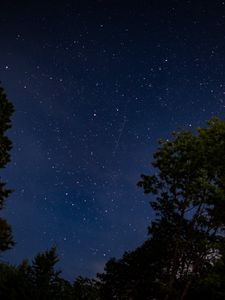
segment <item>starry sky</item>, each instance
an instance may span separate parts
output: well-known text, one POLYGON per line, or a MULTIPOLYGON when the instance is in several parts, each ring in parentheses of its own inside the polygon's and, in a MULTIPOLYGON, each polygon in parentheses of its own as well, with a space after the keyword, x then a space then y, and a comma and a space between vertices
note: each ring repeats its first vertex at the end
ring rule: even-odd
POLYGON ((57 245, 60 261, 59 265, 66 279, 74 280, 76 276, 95 276, 96 272, 102 271, 105 263, 110 257, 120 257, 125 250, 133 250, 147 238, 147 228, 153 217, 149 204, 149 196, 144 195, 142 190, 136 186, 141 173, 150 173, 152 157, 160 138, 169 138, 170 132, 180 127, 193 130, 199 126, 205 126, 206 120, 215 115, 223 118, 225 107, 225 1, 176 0, 116 1, 97 0, 89 1, 14 1, 2 0, 0 14, 0 80, 15 108, 12 128, 8 133, 13 143, 12 160, 5 170, 1 170, 1 175, 15 191, 7 201, 7 207, 0 213, 12 225, 16 246, 2 255, 1 259, 17 265, 25 258, 31 259, 40 251, 46 250, 53 244, 57 245))

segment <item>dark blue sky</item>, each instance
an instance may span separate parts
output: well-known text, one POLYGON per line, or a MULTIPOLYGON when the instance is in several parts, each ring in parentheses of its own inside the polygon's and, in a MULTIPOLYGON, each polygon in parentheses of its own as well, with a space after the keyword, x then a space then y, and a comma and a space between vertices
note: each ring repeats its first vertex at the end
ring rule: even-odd
POLYGON ((7 202, 7 208, 1 212, 12 226, 15 239, 17 243, 14 249, 3 254, 3 259, 12 263, 19 263, 25 258, 31 259, 37 253, 48 248, 53 244, 57 245, 64 277, 71 280, 80 275, 94 276, 96 272, 103 270, 104 264, 111 256, 120 257, 125 250, 132 250, 147 238, 147 228, 153 216, 148 203, 150 198, 135 186, 141 173, 151 173, 150 163, 159 139, 169 137, 171 131, 179 127, 192 129, 205 125, 206 120, 215 115, 223 117, 225 108, 225 1, 219 1, 85 1, 23 1, 19 3, 3 0, 1 4, 0 19, 0 80, 15 108, 13 127, 9 133, 14 145, 11 162, 1 174, 15 191, 7 202))

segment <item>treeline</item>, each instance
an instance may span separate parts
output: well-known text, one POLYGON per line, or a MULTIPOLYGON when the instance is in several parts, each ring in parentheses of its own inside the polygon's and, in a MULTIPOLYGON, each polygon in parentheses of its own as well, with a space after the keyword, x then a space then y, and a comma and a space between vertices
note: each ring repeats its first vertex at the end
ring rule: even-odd
MULTIPOLYGON (((148 240, 142 246, 131 252, 125 253, 122 258, 118 260, 112 259, 106 263, 104 274, 97 274, 97 279, 93 279, 78 277, 73 284, 62 278, 59 272, 55 270, 55 265, 58 259, 54 248, 38 255, 34 259, 31 265, 26 261, 22 262, 19 266, 15 267, 7 264, 0 264, 0 299, 9 300, 51 300, 110 300, 117 299, 132 300, 175 299, 183 299, 181 293, 184 289, 189 278, 177 277, 170 295, 167 299, 167 285, 164 283, 168 280, 166 270, 161 266, 163 265, 161 254, 166 250, 163 246, 157 254, 153 249, 154 247, 152 240, 148 240)), ((214 264, 208 263, 203 270, 194 276, 191 276, 193 281, 185 298, 189 300, 197 300, 202 299, 209 300, 216 299, 225 300, 225 250, 222 255, 214 264)))
MULTIPOLYGON (((15 267, 4 263, 0 263, 0 299, 50 299, 125 300, 174 300, 193 299, 220 300, 225 299, 225 153, 225 121, 213 117, 206 128, 200 128, 194 133, 190 131, 173 132, 171 140, 160 141, 158 149, 155 153, 152 165, 155 169, 153 175, 142 175, 138 185, 146 194, 150 194, 150 205, 156 216, 148 228, 149 238, 145 243, 133 251, 124 253, 122 259, 112 259, 107 262, 103 273, 97 274, 95 279, 78 277, 73 284, 65 280, 55 268, 58 258, 55 247, 36 256, 31 264, 26 261, 15 267)), ((5 136, 5 131, 11 127, 10 117, 13 112, 13 106, 8 100, 2 88, 0 91, 0 168, 4 167, 10 160, 11 141, 5 136)), ((10 227, 4 219, 0 219, 0 251, 5 251, 14 245, 10 227)), ((10 193, 4 182, 0 182, 0 210, 10 193)))

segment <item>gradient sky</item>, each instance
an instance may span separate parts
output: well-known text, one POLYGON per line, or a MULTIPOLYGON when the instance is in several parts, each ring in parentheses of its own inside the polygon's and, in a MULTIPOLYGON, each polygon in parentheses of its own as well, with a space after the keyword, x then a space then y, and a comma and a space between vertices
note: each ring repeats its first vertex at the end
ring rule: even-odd
POLYGON ((112 257, 120 257, 125 250, 132 250, 147 238, 147 228, 153 216, 148 199, 136 185, 141 173, 150 173, 152 157, 160 138, 169 138, 170 132, 180 127, 194 130, 197 126, 205 126, 206 120, 215 115, 223 117, 225 109, 225 1, 163 1, 159 0, 133 1, 14 1, 2 0, 0 14, 0 80, 15 108, 13 127, 8 133, 13 142, 12 160, 5 170, 1 170, 1 175, 15 191, 8 200, 6 209, 0 213, 12 225, 16 246, 2 255, 1 259, 17 264, 25 258, 31 259, 38 253, 56 244, 64 277, 72 281, 77 275, 92 276, 102 270, 106 261, 112 257))

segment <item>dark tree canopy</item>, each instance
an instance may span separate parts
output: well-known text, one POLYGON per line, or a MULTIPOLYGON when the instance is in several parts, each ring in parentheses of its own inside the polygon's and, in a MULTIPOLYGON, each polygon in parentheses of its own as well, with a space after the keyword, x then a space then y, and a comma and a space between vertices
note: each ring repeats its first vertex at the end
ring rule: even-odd
POLYGON ((149 233, 153 240, 158 239, 160 245, 166 247, 167 251, 163 278, 162 283, 165 287, 165 299, 184 299, 188 292, 193 281, 198 279, 205 271, 210 263, 214 263, 220 256, 221 248, 224 243, 225 213, 225 122, 213 117, 209 122, 209 128, 200 128, 196 134, 190 131, 185 131, 173 134, 173 140, 161 141, 159 149, 155 152, 153 165, 156 169, 155 174, 150 176, 142 175, 142 179, 138 185, 144 188, 145 193, 149 193, 153 195, 151 202, 151 206, 156 211, 157 220, 153 222, 149 229, 149 233))
POLYGON ((100 299, 117 299, 170 300, 199 299, 203 294, 205 299, 225 299, 224 277, 225 271, 224 257, 225 239, 224 235, 225 225, 225 122, 213 117, 209 122, 208 127, 198 129, 196 133, 185 131, 174 133, 171 140, 161 141, 158 149, 154 155, 153 166, 155 170, 153 175, 142 175, 138 186, 142 187, 145 193, 150 195, 150 203, 155 213, 155 218, 149 227, 149 238, 142 246, 131 252, 127 253, 119 260, 112 259, 106 265, 104 273, 98 275, 100 282, 100 299))
POLYGON ((18 299, 29 300, 31 299, 36 300, 70 300, 74 299, 72 292, 73 292, 72 287, 69 282, 63 279, 58 275, 62 272, 55 270, 55 266, 59 259, 54 246, 50 250, 40 253, 36 256, 31 264, 25 260, 17 267, 11 266, 7 264, 0 264, 0 299, 9 300, 20 300, 18 299))
MULTIPOLYGON (((14 110, 12 103, 8 99, 2 87, 0 87, 0 169, 5 168, 6 164, 10 162, 10 151, 12 147, 12 144, 10 140, 6 135, 6 131, 11 127, 11 117, 14 110)), ((11 248, 14 244, 12 236, 11 229, 10 225, 2 218, 0 218, 0 252, 4 251, 11 248)), ((5 201, 11 192, 11 190, 6 187, 6 183, 0 178, 0 210, 5 206, 5 201)))

